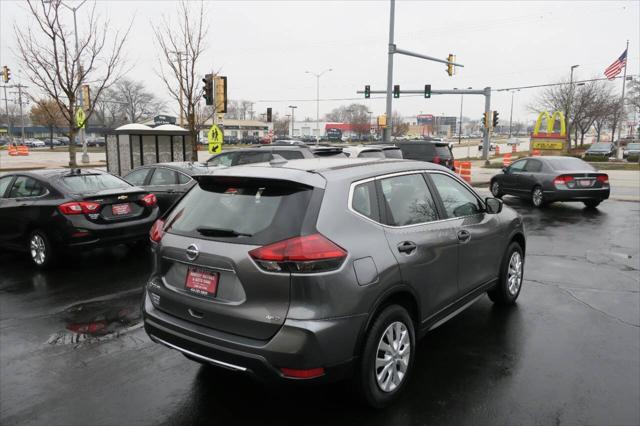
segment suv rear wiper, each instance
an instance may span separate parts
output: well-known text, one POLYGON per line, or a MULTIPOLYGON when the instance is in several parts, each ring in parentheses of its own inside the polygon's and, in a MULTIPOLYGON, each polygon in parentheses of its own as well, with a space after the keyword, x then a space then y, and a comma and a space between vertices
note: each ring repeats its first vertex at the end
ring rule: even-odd
POLYGON ((200 234, 208 236, 219 236, 223 237, 228 236, 233 237, 244 236, 251 237, 253 234, 244 233, 229 229, 215 228, 204 227, 200 227, 196 229, 200 234))

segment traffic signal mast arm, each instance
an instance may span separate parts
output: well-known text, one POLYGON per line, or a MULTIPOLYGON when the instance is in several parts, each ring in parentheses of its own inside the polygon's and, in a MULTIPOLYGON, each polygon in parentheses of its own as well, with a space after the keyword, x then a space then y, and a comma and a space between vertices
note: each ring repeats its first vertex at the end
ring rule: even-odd
MULTIPOLYGON (((431 89, 430 93, 443 95, 448 94, 467 94, 486 95, 486 90, 484 89, 480 90, 470 89, 452 90, 454 89, 444 90, 437 90, 431 89)), ((424 87, 423 89, 419 89, 401 90, 398 92, 401 94, 418 94, 423 95, 425 91, 424 87)), ((386 90, 376 90, 370 89, 369 92, 371 94, 387 94, 386 90)), ((357 91, 358 94, 365 94, 365 91, 357 91)))

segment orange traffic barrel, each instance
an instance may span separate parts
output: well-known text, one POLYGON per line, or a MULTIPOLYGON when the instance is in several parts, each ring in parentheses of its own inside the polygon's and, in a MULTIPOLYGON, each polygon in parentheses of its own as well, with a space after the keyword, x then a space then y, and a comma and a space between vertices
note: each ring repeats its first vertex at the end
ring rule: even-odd
POLYGON ((508 153, 504 155, 503 160, 503 167, 507 167, 510 166, 511 162, 511 153, 508 153))
POLYGON ((17 148, 17 151, 18 155, 23 156, 28 156, 29 154, 29 149, 27 146, 23 145, 19 145, 17 148))
POLYGON ((471 181, 471 162, 461 162, 460 165, 460 169, 459 176, 468 183, 472 182, 471 181))

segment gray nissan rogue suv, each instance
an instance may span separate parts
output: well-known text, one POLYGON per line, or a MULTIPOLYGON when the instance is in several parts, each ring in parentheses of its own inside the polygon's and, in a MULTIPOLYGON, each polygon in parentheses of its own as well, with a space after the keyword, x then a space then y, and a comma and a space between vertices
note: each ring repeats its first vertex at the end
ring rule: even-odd
POLYGON ((154 269, 144 291, 143 310, 145 328, 152 340, 179 351, 192 360, 279 381, 316 382, 353 378, 364 400, 372 406, 383 407, 399 395, 412 371, 417 339, 464 309, 486 292, 496 304, 514 304, 521 290, 525 248, 523 222, 519 215, 496 198, 481 199, 474 190, 444 167, 419 161, 354 159, 310 159, 264 163, 223 169, 196 178, 198 182, 151 230, 154 269))

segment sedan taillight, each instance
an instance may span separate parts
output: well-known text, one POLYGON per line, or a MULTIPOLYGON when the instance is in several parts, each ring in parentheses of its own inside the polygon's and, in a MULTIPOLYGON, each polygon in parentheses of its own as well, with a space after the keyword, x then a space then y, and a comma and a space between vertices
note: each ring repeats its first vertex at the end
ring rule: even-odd
POLYGON ((555 187, 558 189, 567 189, 574 188, 575 186, 575 180, 573 176, 567 175, 561 175, 557 177, 556 177, 553 182, 555 187))
POLYGON ((157 243, 160 242, 164 234, 164 228, 165 222, 161 219, 157 219, 152 226, 150 230, 150 240, 157 243))
POLYGON ((157 203, 157 197, 153 194, 147 194, 142 198, 142 202, 148 207, 152 207, 156 205, 157 203))
POLYGON ((609 178, 607 174, 602 174, 597 176, 597 180, 605 187, 609 186, 609 178))
POLYGON ((95 213, 100 209, 100 204, 95 202, 86 202, 70 202, 62 204, 58 206, 58 210, 63 214, 67 215, 71 215, 86 214, 95 213))
POLYGON ((285 272, 308 273, 321 272, 336 269, 340 266, 347 255, 347 252, 319 233, 311 235, 296 237, 251 250, 249 254, 261 268, 271 272, 285 272))

